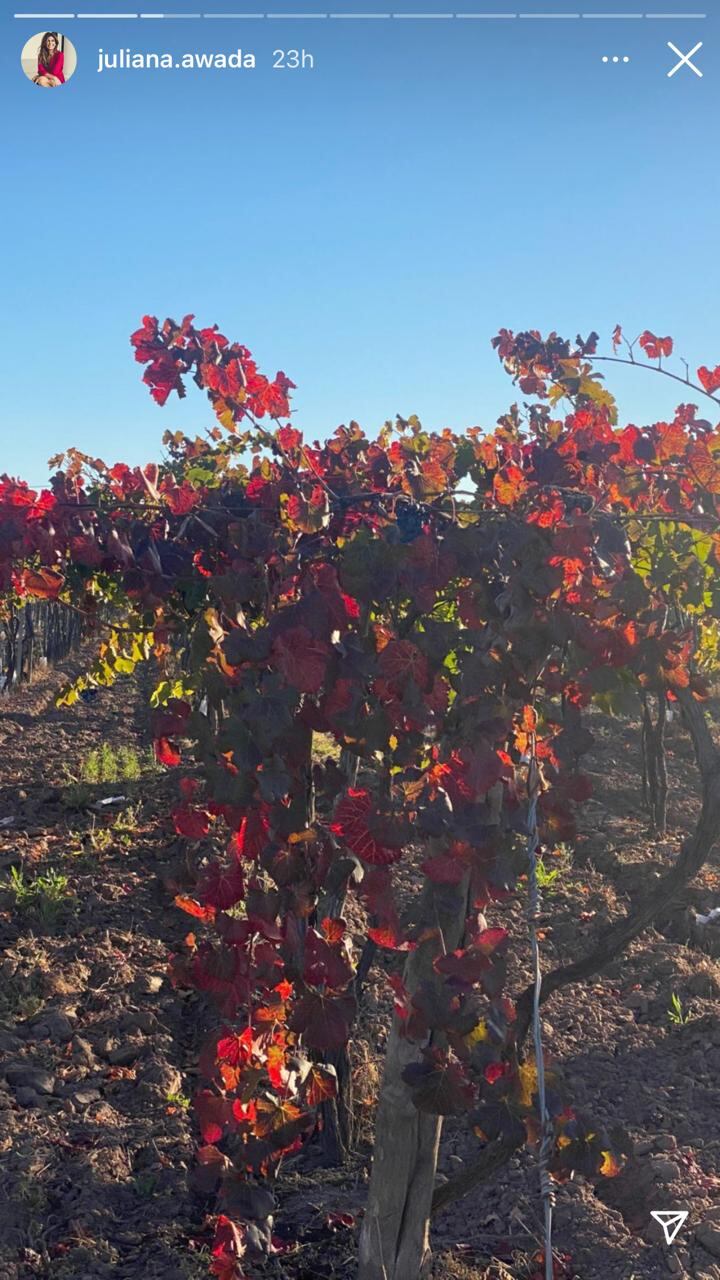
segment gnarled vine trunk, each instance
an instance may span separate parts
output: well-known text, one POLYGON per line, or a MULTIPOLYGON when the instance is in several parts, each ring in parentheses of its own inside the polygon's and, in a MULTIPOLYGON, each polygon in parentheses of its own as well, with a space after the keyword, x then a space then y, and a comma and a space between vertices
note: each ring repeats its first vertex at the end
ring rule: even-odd
POLYGON ((667 805, 668 785, 665 746, 665 732, 667 716, 667 705, 665 691, 660 691, 657 695, 657 717, 653 720, 648 694, 643 694, 643 712, 641 744, 643 772, 642 776, 643 802, 649 813, 652 830, 658 834, 665 835, 667 827, 667 805))
MULTIPOLYGON (((366 1211, 360 1239, 360 1280, 423 1280, 430 1272, 429 1226, 443 1117, 419 1111, 414 1105, 410 1091, 401 1076, 407 1066, 421 1059, 422 1045, 402 1037, 402 1022, 396 1015, 389 1039, 376 1119, 373 1164, 366 1211)), ((423 982, 439 982, 432 963, 437 955, 462 945, 468 907, 468 878, 456 886, 436 885, 426 881, 423 892, 420 918, 437 923, 438 933, 421 944, 409 957, 405 972, 405 985, 412 995, 423 982)))

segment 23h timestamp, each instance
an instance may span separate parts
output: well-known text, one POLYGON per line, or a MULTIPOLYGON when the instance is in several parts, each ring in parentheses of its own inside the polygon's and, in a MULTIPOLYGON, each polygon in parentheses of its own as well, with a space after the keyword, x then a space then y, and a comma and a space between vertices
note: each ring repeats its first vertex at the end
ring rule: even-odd
POLYGON ((304 49, 277 49, 273 51, 273 70, 312 70, 315 66, 314 54, 304 49))

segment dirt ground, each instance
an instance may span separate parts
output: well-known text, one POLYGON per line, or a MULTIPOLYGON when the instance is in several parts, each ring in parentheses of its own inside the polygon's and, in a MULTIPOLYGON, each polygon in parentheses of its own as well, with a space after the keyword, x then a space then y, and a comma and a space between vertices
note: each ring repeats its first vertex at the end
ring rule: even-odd
MULTIPOLYGON (((188 924, 170 903, 182 884, 182 858, 166 817, 173 784, 150 758, 142 689, 128 681, 68 710, 53 707, 53 692, 81 659, 0 701, 0 1278, 195 1280, 207 1274, 207 1205, 189 1189, 195 1137, 187 1105, 207 1013, 195 995, 181 996, 166 982, 167 953, 180 945, 188 924), (103 781, 97 759, 109 761, 118 775, 103 781)), ((691 921, 720 904, 718 854, 661 930, 650 930, 593 984, 564 989, 543 1011, 547 1057, 561 1067, 574 1101, 606 1125, 620 1124, 633 1138, 633 1154, 620 1177, 592 1184, 579 1178, 558 1187, 554 1218, 558 1280, 651 1280, 668 1276, 720 1280, 720 963, 720 926, 699 942, 691 921), (672 1248, 665 1247, 651 1209, 688 1209, 689 1217, 672 1248)), ((582 953, 670 865, 698 807, 696 778, 688 746, 675 723, 670 732, 670 833, 662 842, 649 836, 639 803, 639 727, 594 716, 596 743, 588 762, 597 793, 586 809, 575 858, 559 859, 544 898, 543 963, 548 968, 582 953)), ((321 1169, 311 1149, 288 1161, 278 1181, 275 1231, 299 1246, 256 1272, 280 1280, 340 1280, 353 1275, 357 1227, 367 1188, 374 1103, 392 1003, 381 962, 370 974, 353 1052, 359 1131, 356 1153, 346 1169, 321 1169)), ((435 1275, 452 1280, 526 1280, 540 1274, 531 1259, 539 1244, 540 1209, 535 1155, 528 1150, 486 1184, 439 1214, 434 1227, 435 1275)), ((449 1122, 443 1136, 439 1177, 452 1177, 479 1147, 457 1122, 449 1122)), ((525 935, 524 904, 521 896, 490 913, 490 923, 510 923, 515 936, 525 935)), ((519 992, 529 977, 521 954, 510 987, 519 992)))

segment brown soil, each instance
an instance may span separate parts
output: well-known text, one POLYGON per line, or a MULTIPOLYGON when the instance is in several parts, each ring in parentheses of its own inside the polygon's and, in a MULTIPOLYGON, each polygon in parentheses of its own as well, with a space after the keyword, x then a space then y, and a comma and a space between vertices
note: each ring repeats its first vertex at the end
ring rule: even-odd
MULTIPOLYGON (((167 953, 180 944, 188 925, 169 903, 183 870, 166 818, 172 783, 147 766, 139 780, 74 785, 89 752, 106 744, 134 749, 148 766, 143 692, 131 681, 66 711, 52 706, 61 675, 50 673, 0 703, 0 1203, 0 1280, 30 1277, 195 1280, 207 1274, 207 1209, 187 1186, 195 1139, 184 1101, 193 1091, 197 1046, 206 1016, 197 999, 173 992, 165 977, 167 953), (22 903, 7 885, 14 866, 27 884, 51 871, 68 878, 61 892, 36 893, 22 903), (104 814, 90 807, 101 798, 120 793, 128 799, 104 814)), ((633 1139, 633 1154, 620 1177, 591 1183, 579 1178, 558 1187, 555 1220, 558 1280, 653 1280, 668 1276, 720 1280, 720 1025, 717 1020, 720 973, 711 931, 701 944, 692 925, 694 914, 720 905, 720 874, 715 860, 659 930, 650 930, 592 984, 560 991, 543 1010, 546 1053, 563 1071, 573 1100, 607 1126, 618 1125, 633 1139), (670 1250, 664 1245, 650 1209, 689 1209, 689 1219, 670 1250), (679 1001, 681 1021, 671 1018, 673 996, 679 1001)), ((558 862, 559 876, 545 892, 544 967, 576 957, 670 865, 698 807, 696 779, 688 747, 677 725, 670 726, 671 832, 664 841, 649 836, 639 802, 638 727, 595 717, 591 759, 597 798, 587 806, 575 860, 558 862)), ((281 1169, 275 1231, 299 1246, 253 1272, 280 1280, 336 1280, 354 1275, 355 1231, 367 1188, 374 1102, 392 1005, 381 964, 368 981, 353 1054, 359 1133, 356 1152, 347 1169, 322 1169, 313 1146, 281 1169)), ((541 1234, 535 1153, 526 1151, 487 1184, 439 1214, 434 1227, 435 1275, 450 1280, 528 1280, 541 1234)), ((451 1121, 443 1137, 440 1177, 452 1177, 478 1150, 477 1140, 451 1121)), ((493 917, 525 936, 524 905, 520 896, 493 917)), ((510 984, 518 992, 528 980, 526 957, 521 954, 510 984)))
POLYGON ((140 693, 132 682, 102 693, 93 704, 55 710, 52 696, 61 679, 49 673, 41 681, 0 701, 0 816, 17 819, 10 828, 0 828, 0 974, 0 1201, 0 1280, 41 1275, 64 1280, 111 1276, 124 1280, 152 1277, 182 1280, 206 1273, 192 1242, 203 1220, 187 1189, 187 1171, 193 1159, 192 1125, 182 1104, 167 1098, 188 1092, 194 1038, 192 1004, 176 997, 165 977, 168 950, 177 945, 184 930, 157 879, 171 843, 163 818, 165 780, 154 773, 135 781, 72 787, 66 769, 76 776, 89 752, 106 742, 148 755, 140 693), (67 889, 55 904, 45 894, 21 907, 6 887, 11 867, 21 870, 26 883, 51 871, 68 877, 67 889), (128 798, 104 816, 87 807, 98 799, 116 793, 128 798))

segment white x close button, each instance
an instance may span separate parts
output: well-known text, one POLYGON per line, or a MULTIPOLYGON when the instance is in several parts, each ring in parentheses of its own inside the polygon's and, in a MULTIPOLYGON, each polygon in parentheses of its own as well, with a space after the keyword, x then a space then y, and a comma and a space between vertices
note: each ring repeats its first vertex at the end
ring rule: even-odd
POLYGON ((693 56, 703 47, 703 41, 698 42, 687 54, 683 54, 673 43, 668 41, 667 45, 680 60, 667 74, 668 78, 674 76, 684 65, 697 76, 702 79, 703 73, 691 60, 693 56))

